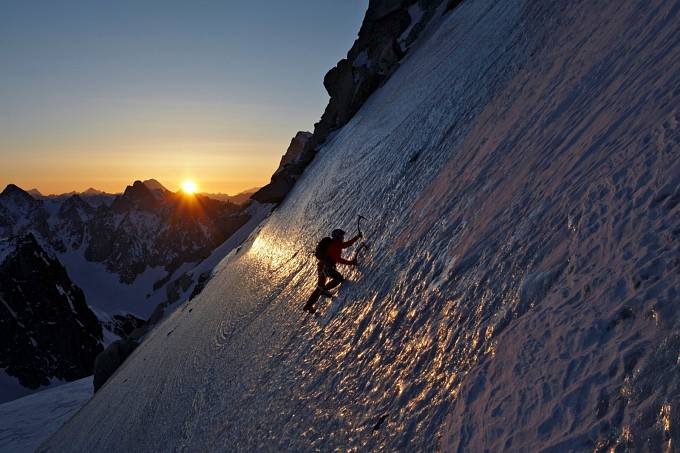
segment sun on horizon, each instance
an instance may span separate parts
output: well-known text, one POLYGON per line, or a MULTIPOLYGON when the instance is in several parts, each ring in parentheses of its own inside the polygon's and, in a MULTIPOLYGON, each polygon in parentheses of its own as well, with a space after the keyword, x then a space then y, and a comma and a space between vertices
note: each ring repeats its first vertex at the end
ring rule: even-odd
POLYGON ((197 185, 194 181, 190 180, 186 180, 181 183, 181 190, 186 193, 189 194, 194 194, 197 190, 198 189, 197 185))

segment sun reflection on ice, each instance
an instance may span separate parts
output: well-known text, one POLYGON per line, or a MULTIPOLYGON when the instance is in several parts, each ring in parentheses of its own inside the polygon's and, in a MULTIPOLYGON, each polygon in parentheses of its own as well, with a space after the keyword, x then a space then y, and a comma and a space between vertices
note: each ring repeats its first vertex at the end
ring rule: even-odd
POLYGON ((277 269, 292 261, 293 253, 286 243, 265 233, 261 232, 253 242, 250 251, 257 258, 271 267, 277 269))

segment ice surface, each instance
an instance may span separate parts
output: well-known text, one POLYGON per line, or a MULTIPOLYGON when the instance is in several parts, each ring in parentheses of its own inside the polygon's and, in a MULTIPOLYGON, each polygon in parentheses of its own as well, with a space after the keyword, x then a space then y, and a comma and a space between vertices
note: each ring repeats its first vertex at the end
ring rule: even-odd
POLYGON ((34 452, 40 445, 44 441, 78 410, 93 394, 92 376, 57 387, 41 391, 0 405, 0 452, 25 453, 34 452))
POLYGON ((203 275, 209 278, 220 271, 220 262, 226 257, 233 253, 237 253, 240 244, 245 241, 248 237, 270 213, 273 207, 271 204, 263 204, 253 201, 250 206, 244 212, 249 215, 250 219, 225 241, 213 250, 207 258, 197 264, 192 263, 188 263, 180 267, 173 275, 170 281, 185 273, 191 277, 193 283, 180 293, 177 302, 170 305, 165 308, 164 313, 166 316, 178 307, 185 303, 195 290, 203 275))
POLYGON ((591 451, 617 447, 656 452, 678 444, 680 376, 677 372, 680 350, 678 298, 680 278, 680 110, 680 6, 674 1, 611 0, 574 5, 557 1, 502 2, 470 0, 430 26, 434 28, 349 123, 328 141, 289 195, 248 242, 228 256, 202 294, 160 324, 93 399, 41 447, 46 451, 437 451, 591 451), (313 249, 318 239, 337 226, 352 232, 358 213, 370 219, 364 229, 372 251, 360 269, 342 269, 348 278, 333 301, 319 301, 320 318, 305 317, 300 307, 316 285, 313 249))

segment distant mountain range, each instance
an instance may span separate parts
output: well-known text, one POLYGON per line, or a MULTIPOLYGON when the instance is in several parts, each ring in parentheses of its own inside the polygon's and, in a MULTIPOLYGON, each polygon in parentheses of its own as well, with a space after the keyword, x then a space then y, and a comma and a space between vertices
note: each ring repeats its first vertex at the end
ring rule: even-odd
MULTIPOLYGON (((44 195, 38 189, 34 188, 25 191, 35 199, 48 199, 52 200, 59 199, 66 199, 76 194, 91 205, 110 204, 116 197, 122 195, 119 193, 109 193, 91 187, 81 192, 73 191, 65 193, 44 195)), ((258 191, 259 187, 248 189, 233 195, 222 193, 216 193, 200 192, 199 194, 212 199, 228 202, 239 205, 245 205, 250 199, 251 195, 258 191)), ((154 179, 150 179, 142 181, 150 190, 164 192, 169 191, 158 181, 154 179)))
POLYGON ((245 190, 235 195, 230 195, 222 193, 213 193, 201 192, 201 195, 214 199, 222 201, 227 201, 238 205, 242 205, 247 203, 250 199, 253 194, 259 190, 259 187, 249 189, 245 190))
POLYGON ((233 197, 223 194, 188 194, 170 191, 157 181, 136 181, 120 194, 110 194, 92 188, 83 192, 44 196, 34 189, 26 191, 11 183, 0 194, 0 338, 0 402, 18 396, 10 388, 36 388, 50 383, 52 379, 71 380, 91 374, 95 355, 107 344, 142 324, 147 319, 159 320, 167 308, 200 290, 196 286, 205 284, 213 265, 224 255, 215 256, 215 250, 250 220, 259 205, 246 206, 250 191, 233 197))

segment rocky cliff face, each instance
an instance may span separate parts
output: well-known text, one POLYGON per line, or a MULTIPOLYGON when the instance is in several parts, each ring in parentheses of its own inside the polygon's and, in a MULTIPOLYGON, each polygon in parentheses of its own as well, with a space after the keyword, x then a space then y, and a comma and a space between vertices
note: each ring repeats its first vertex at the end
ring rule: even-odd
POLYGON ((249 216, 242 213, 240 206, 199 195, 191 197, 169 191, 155 180, 137 181, 131 185, 109 205, 103 203, 96 206, 86 202, 78 195, 48 202, 35 199, 15 185, 9 185, 0 195, 0 235, 9 236, 33 232, 55 251, 64 252, 83 249, 87 261, 104 263, 109 271, 119 275, 122 282, 130 283, 148 268, 163 267, 170 273, 184 263, 200 261, 248 220, 249 216))
POLYGON ((44 208, 44 204, 41 200, 37 200, 14 184, 9 184, 0 194, 0 237, 6 237, 19 234, 29 230, 33 230, 44 236, 49 237, 48 213, 44 208))
POLYGON ((282 171, 287 166, 294 163, 299 159, 303 152, 306 144, 313 134, 305 131, 299 131, 292 139, 286 152, 282 157, 278 168, 275 173, 282 171))
POLYGON ((71 249, 79 249, 87 237, 87 224, 92 221, 96 210, 76 194, 67 199, 59 206, 56 217, 57 219, 55 226, 56 231, 60 232, 66 242, 64 246, 71 249))
POLYGON ((147 268, 162 266, 171 272, 183 263, 200 261, 248 220, 248 216, 241 213, 238 206, 199 195, 191 196, 159 189, 150 189, 138 180, 126 189, 123 195, 114 201, 110 210, 101 209, 90 224, 91 236, 105 239, 90 242, 85 254, 87 260, 104 262, 109 270, 120 275, 123 281, 131 282, 147 268))
POLYGON ((273 175, 269 184, 260 189, 252 195, 252 198, 263 203, 277 203, 281 201, 294 185, 298 177, 300 176, 305 165, 302 161, 306 159, 305 149, 308 142, 314 136, 309 132, 299 131, 292 140, 286 152, 282 157, 279 167, 273 175))
POLYGON ((340 128, 350 120, 373 92, 383 84, 398 67, 399 63, 422 32, 442 3, 446 3, 445 10, 449 11, 459 4, 462 0, 370 0, 358 37, 349 51, 346 58, 342 60, 324 76, 323 84, 331 98, 319 122, 315 124, 314 133, 306 138, 304 148, 293 161, 282 158, 282 164, 272 178, 271 183, 259 190, 252 198, 263 203, 279 203, 292 188, 304 169, 314 157, 318 148, 328 137, 331 132, 340 128))
POLYGON ((21 385, 33 389, 49 384, 51 379, 71 381, 92 374, 95 356, 103 350, 102 341, 102 328, 97 318, 87 305, 82 291, 69 278, 64 268, 57 259, 46 252, 31 233, 23 236, 3 240, 0 244, 0 367, 9 375, 17 378, 21 385))

